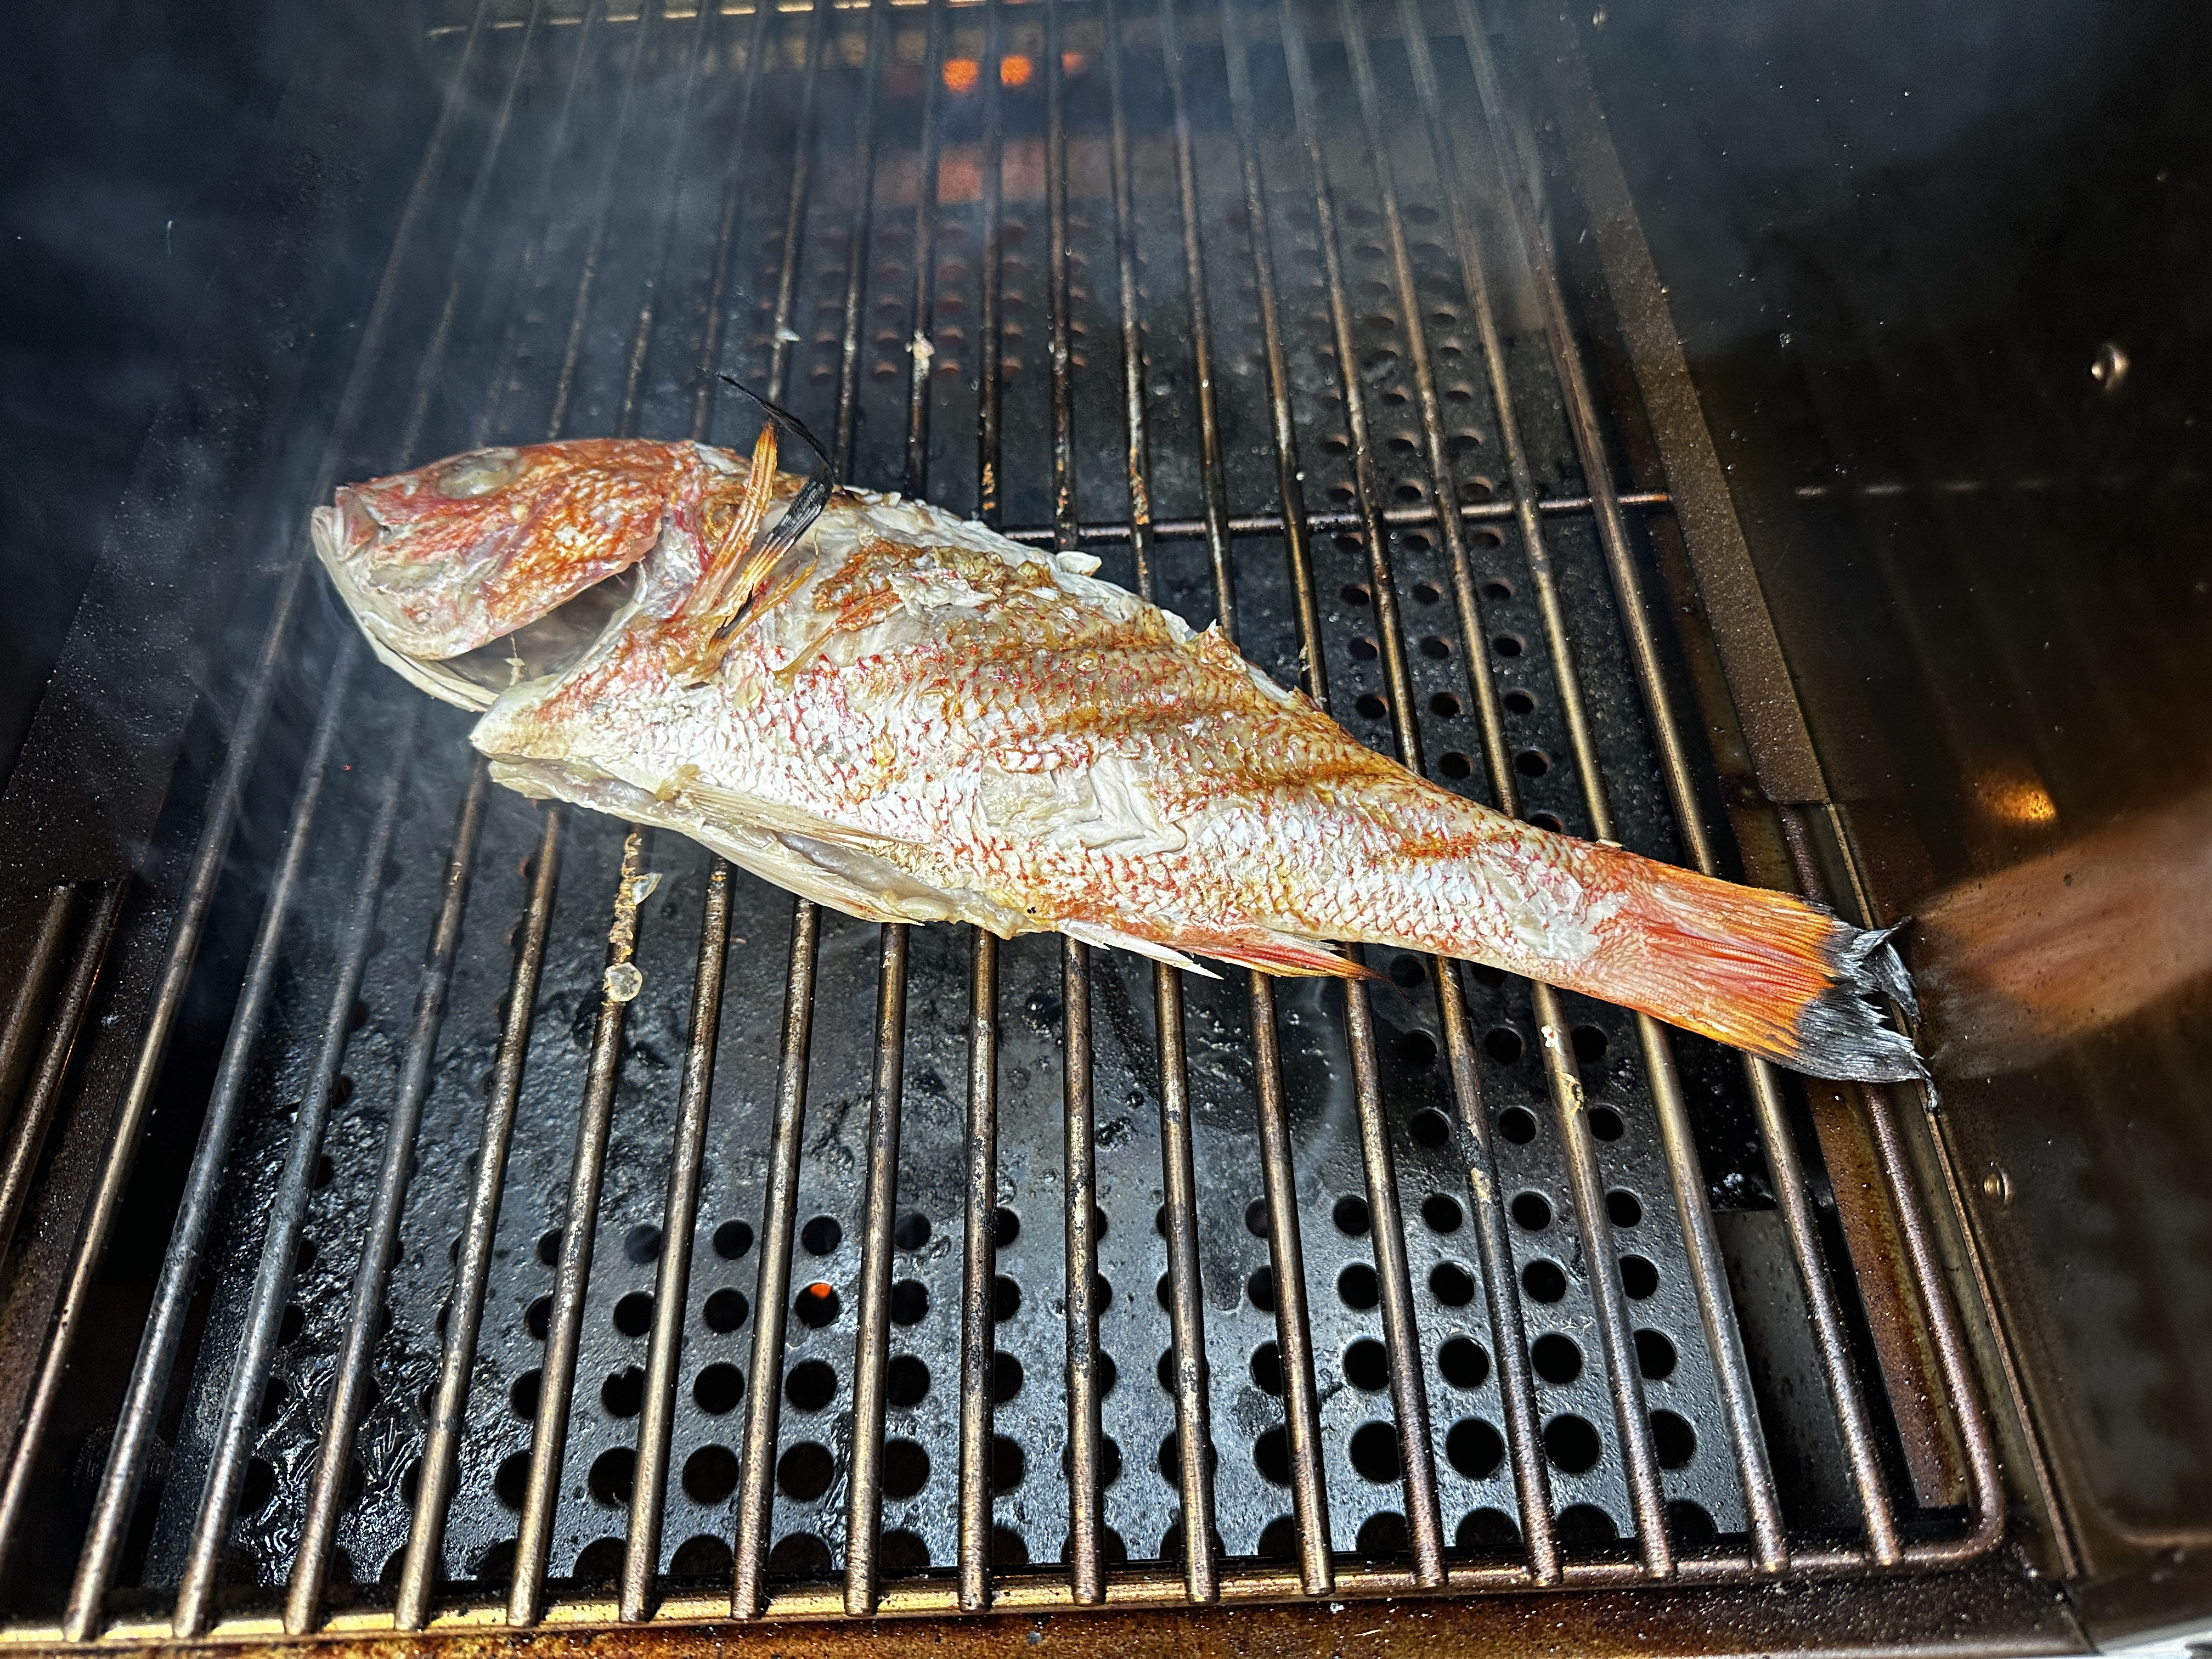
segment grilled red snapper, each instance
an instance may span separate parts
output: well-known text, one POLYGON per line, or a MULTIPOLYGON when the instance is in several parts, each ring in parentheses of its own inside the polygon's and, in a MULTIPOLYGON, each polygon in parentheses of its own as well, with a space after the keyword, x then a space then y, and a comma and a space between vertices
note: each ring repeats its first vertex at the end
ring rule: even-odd
POLYGON ((751 460, 698 445, 602 440, 480 452, 340 492, 314 519, 316 548, 380 658, 425 690, 484 714, 471 735, 502 783, 681 831, 758 874, 836 909, 880 921, 968 920, 1002 937, 1048 928, 1194 968, 1193 955, 1284 975, 1358 972, 1322 941, 1355 941, 1474 960, 1632 1007, 1817 1076, 1891 1080, 1920 1074, 1909 1042, 1881 1024, 1867 994, 1910 994, 1890 946, 1793 896, 1723 883, 1616 848, 1541 831, 1435 787, 1358 743, 1302 695, 1274 685, 1224 641, 1093 576, 1095 559, 1030 550, 921 502, 840 489, 817 517, 775 469, 773 425, 751 460))

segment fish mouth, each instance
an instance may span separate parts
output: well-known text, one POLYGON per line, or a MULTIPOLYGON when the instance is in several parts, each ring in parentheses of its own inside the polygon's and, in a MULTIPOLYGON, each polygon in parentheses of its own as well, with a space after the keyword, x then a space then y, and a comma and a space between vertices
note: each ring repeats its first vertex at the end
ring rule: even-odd
POLYGON ((571 596, 546 614, 471 649, 446 656, 410 649, 407 629, 388 615, 396 590, 430 584, 438 574, 428 565, 374 569, 373 556, 387 532, 365 491, 348 486, 338 490, 332 505, 317 508, 311 518, 311 540, 340 598, 362 629, 378 659, 420 689, 445 702, 480 713, 514 685, 564 674, 586 658, 632 606, 641 580, 636 565, 612 574, 571 596))
POLYGON ((425 666, 484 693, 483 707, 515 685, 562 676, 592 653, 631 610, 641 580, 640 566, 632 566, 582 590, 543 617, 481 647, 425 666))
POLYGON ((384 526, 372 510, 363 492, 349 485, 336 491, 334 507, 319 510, 316 518, 331 520, 325 558, 351 562, 370 550, 380 536, 384 526))

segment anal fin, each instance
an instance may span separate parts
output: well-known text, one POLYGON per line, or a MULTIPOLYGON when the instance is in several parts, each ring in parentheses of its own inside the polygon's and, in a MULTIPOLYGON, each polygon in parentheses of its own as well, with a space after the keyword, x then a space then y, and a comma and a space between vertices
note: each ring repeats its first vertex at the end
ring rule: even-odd
POLYGON ((1285 933, 1275 933, 1252 939, 1207 943, 1192 946, 1212 958, 1277 977, 1324 976, 1352 979, 1379 979, 1375 971, 1320 943, 1285 933))

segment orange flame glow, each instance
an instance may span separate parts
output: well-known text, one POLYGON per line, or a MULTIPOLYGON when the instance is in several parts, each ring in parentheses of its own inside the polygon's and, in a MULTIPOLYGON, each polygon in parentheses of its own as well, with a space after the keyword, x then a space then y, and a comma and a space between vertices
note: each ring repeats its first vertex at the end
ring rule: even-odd
POLYGON ((971 91, 977 82, 980 74, 980 65, 975 59, 956 58, 946 61, 943 68, 943 81, 947 89, 956 94, 964 94, 971 91))
POLYGON ((1026 85, 1033 76, 1034 66, 1029 57, 1013 54, 1002 59, 1000 64, 1000 78, 1002 85, 1016 88, 1026 85))

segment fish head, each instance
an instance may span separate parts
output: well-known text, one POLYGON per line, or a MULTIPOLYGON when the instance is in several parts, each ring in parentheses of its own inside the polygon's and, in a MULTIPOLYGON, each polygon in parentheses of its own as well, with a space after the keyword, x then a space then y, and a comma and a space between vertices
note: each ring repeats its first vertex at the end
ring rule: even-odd
POLYGON ((313 543, 342 599, 383 660, 434 696, 480 709, 514 680, 554 671, 588 646, 632 595, 632 571, 672 530, 691 545, 704 476, 732 470, 728 458, 696 446, 617 439, 474 450, 406 472, 337 489, 333 504, 315 510, 313 543))

